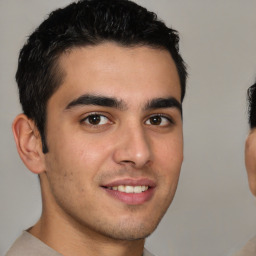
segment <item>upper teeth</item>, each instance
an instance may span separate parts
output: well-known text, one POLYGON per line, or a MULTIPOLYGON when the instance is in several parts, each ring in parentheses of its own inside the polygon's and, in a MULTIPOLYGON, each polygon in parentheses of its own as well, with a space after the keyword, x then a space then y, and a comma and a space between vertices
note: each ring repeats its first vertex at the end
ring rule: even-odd
POLYGON ((109 187, 107 188, 114 190, 121 191, 119 192, 132 193, 140 193, 145 191, 148 190, 148 186, 132 186, 118 185, 120 186, 109 187))

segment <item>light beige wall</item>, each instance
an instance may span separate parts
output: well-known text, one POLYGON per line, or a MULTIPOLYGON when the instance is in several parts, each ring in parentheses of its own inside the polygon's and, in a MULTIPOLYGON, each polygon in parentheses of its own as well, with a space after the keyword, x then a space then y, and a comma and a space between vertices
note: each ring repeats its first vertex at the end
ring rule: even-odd
MULTIPOLYGON (((184 104, 184 123, 185 157, 180 181, 175 200, 157 230, 147 241, 147 247, 159 256, 204 256, 229 255, 256 233, 256 202, 249 192, 244 166, 243 153, 244 142, 247 132, 246 107, 246 90, 256 77, 256 0, 192 0, 136 0, 141 4, 156 12, 167 24, 181 32, 181 52, 189 67, 189 75, 187 95, 184 104)), ((25 169, 17 154, 11 132, 11 121, 20 111, 16 86, 14 79, 18 53, 25 39, 50 11, 66 4, 70 0, 0 0, 0 129, 0 161, 1 167, 0 190, 0 255, 2 255, 22 230, 33 224, 40 215, 41 207, 38 178, 25 169)))

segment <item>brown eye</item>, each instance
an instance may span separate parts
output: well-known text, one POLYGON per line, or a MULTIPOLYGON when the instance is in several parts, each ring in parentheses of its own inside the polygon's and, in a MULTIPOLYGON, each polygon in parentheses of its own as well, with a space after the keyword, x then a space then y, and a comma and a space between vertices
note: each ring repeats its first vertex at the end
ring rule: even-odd
POLYGON ((162 121, 162 117, 158 116, 154 116, 150 118, 149 117, 150 124, 153 125, 160 125, 162 121))
POLYGON ((84 122, 91 125, 103 125, 108 123, 109 122, 108 118, 102 115, 97 114, 94 114, 90 115, 83 120, 83 122, 84 122))
POLYGON ((160 115, 156 115, 152 116, 144 123, 148 125, 161 126, 167 126, 173 123, 171 119, 167 117, 160 115))
POLYGON ((88 122, 93 125, 98 125, 100 123, 101 119, 102 118, 98 115, 93 115, 88 117, 88 122))

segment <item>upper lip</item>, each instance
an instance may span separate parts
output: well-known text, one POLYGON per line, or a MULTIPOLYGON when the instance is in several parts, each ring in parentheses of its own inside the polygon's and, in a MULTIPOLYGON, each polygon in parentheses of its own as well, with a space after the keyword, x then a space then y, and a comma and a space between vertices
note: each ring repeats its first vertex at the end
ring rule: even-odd
POLYGON ((157 183, 152 180, 147 178, 134 179, 128 178, 122 178, 124 179, 120 179, 112 181, 101 186, 106 187, 113 187, 121 185, 132 186, 144 186, 155 187, 157 183))

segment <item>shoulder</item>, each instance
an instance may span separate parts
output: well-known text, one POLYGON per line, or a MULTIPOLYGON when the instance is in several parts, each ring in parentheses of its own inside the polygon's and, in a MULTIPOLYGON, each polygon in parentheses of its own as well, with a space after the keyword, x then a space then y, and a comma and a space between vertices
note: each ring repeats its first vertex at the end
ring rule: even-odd
POLYGON ((256 254, 256 236, 254 237, 247 242, 241 250, 233 255, 234 256, 255 256, 256 254))
POLYGON ((21 236, 17 238, 17 239, 8 251, 6 255, 4 256, 34 256, 32 255, 41 256, 63 256, 49 247, 41 241, 29 233, 25 231, 24 231, 21 236))
POLYGON ((145 248, 144 249, 143 256, 156 256, 151 253, 145 248))

